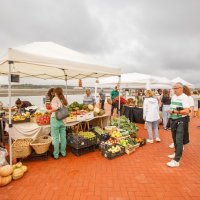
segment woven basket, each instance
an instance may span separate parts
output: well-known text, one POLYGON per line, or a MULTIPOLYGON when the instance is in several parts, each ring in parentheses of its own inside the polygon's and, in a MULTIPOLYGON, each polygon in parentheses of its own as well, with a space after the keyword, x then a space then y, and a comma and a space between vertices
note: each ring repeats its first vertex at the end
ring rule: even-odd
POLYGON ((50 143, 51 145, 52 140, 50 136, 43 136, 38 138, 34 141, 30 143, 32 144, 30 144, 33 149, 34 149, 37 154, 42 154, 48 151, 49 149, 50 143))
POLYGON ((32 151, 30 144, 32 140, 33 139, 27 138, 23 139, 18 139, 15 141, 14 142, 12 145, 12 154, 14 158, 23 158, 28 157, 31 153, 31 149, 32 151))

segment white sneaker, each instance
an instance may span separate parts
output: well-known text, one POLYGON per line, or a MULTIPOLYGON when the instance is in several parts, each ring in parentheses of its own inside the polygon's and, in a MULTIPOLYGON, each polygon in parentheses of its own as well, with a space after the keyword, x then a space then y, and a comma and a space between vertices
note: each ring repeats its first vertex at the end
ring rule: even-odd
POLYGON ((160 142, 162 140, 159 138, 154 139, 157 141, 155 142, 160 142))
POLYGON ((175 157, 175 153, 168 155, 168 158, 174 159, 175 157))
POLYGON ((174 146, 175 148, 174 143, 171 143, 169 146, 169 148, 174 148, 174 146))
POLYGON ((148 144, 149 143, 153 143, 153 140, 149 139, 147 139, 148 144))
POLYGON ((173 167, 179 167, 180 164, 178 164, 180 163, 174 160, 169 161, 171 162, 165 163, 168 165, 166 166, 173 167))

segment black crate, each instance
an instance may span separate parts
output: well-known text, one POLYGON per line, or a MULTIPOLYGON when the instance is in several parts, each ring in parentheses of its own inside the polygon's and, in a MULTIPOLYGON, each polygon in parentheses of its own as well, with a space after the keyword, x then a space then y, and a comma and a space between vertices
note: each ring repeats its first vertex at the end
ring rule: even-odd
POLYGON ((114 153, 112 153, 106 150, 102 150, 102 155, 106 158, 110 160, 114 159, 115 158, 119 157, 125 154, 125 148, 123 146, 119 146, 121 147, 121 151, 114 153))
POLYGON ((145 138, 143 139, 142 140, 140 143, 139 147, 141 147, 145 145, 146 143, 146 139, 145 138))
POLYGON ((87 147, 92 146, 97 144, 97 137, 94 137, 90 139, 86 139, 87 143, 87 147))
POLYGON ((96 148, 96 145, 94 145, 92 146, 79 149, 74 148, 72 147, 71 149, 72 153, 78 157, 85 154, 89 152, 94 152, 96 148))
POLYGON ((49 155, 48 151, 42 154, 38 154, 33 151, 27 158, 17 158, 17 162, 22 161, 26 162, 27 161, 43 160, 47 161, 48 159, 48 153, 49 155))

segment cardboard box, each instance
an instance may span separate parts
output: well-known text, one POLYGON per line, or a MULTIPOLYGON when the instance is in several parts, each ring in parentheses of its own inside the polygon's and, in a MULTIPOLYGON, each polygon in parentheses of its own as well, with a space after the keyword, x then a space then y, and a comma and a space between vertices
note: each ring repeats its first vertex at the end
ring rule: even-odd
POLYGON ((88 112, 85 116, 86 121, 87 120, 95 118, 94 117, 94 112, 88 112))

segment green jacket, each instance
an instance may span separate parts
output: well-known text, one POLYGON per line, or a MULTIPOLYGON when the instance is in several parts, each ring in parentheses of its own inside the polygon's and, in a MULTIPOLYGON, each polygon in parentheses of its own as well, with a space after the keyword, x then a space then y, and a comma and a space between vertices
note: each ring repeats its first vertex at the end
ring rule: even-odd
POLYGON ((111 93, 111 98, 113 101, 115 97, 119 96, 119 91, 115 90, 114 89, 111 93))

